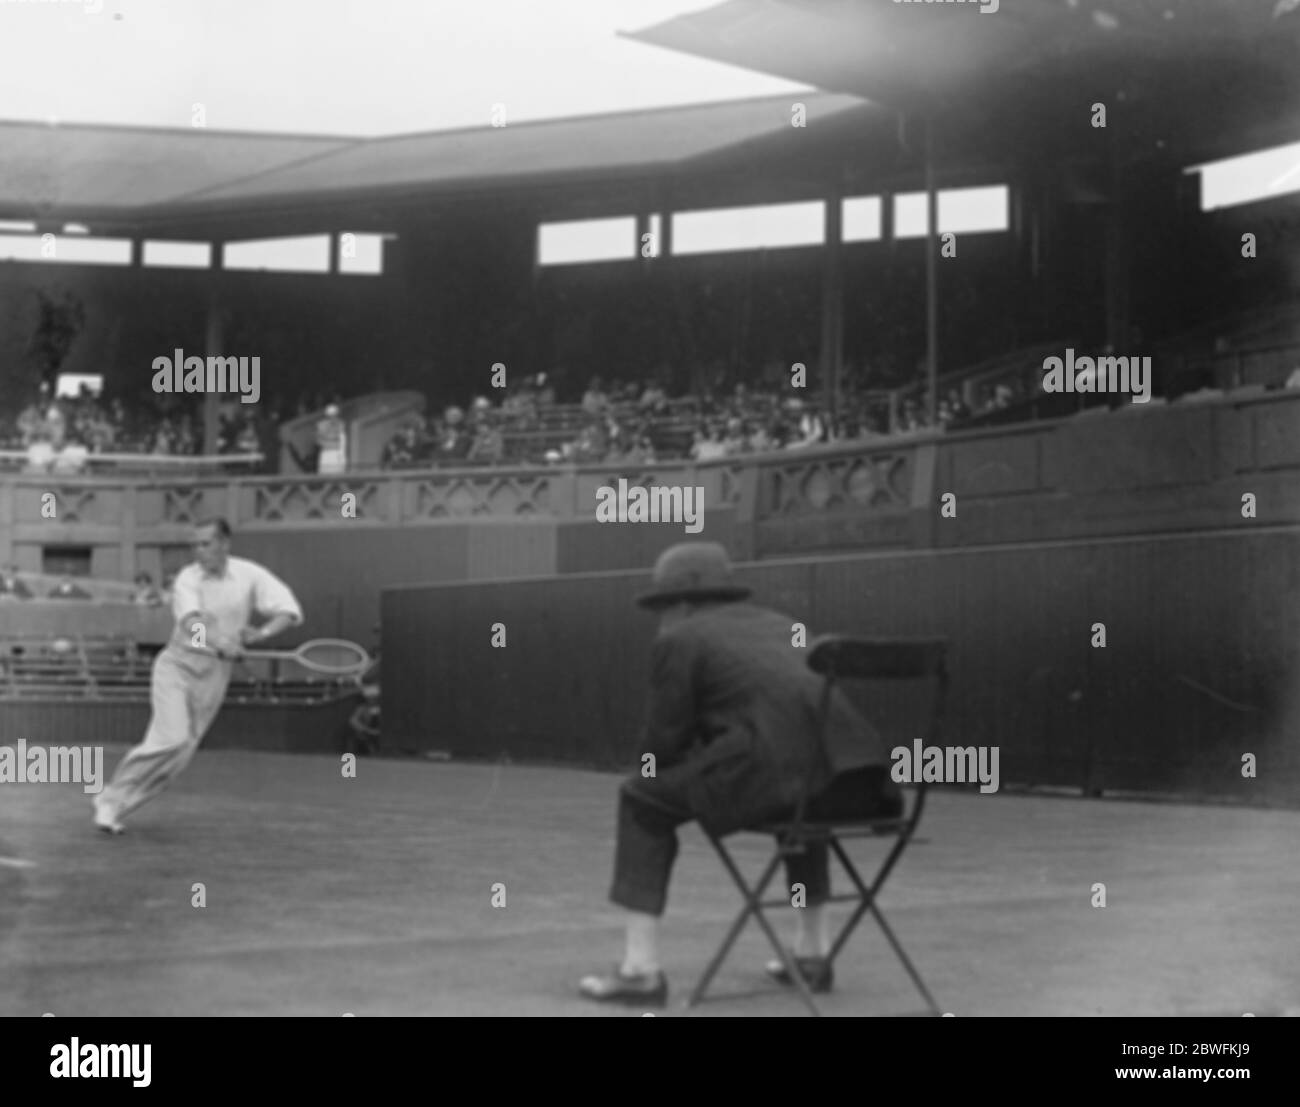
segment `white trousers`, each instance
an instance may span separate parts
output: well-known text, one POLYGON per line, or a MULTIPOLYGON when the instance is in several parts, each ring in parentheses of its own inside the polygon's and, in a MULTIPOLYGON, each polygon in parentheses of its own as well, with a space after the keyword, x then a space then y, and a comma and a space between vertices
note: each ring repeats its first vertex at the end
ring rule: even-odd
POLYGON ((130 749, 119 764, 111 782, 96 799, 96 806, 109 808, 120 819, 157 795, 187 766, 220 709, 231 675, 232 663, 169 646, 155 658, 151 680, 152 717, 142 742, 130 749))

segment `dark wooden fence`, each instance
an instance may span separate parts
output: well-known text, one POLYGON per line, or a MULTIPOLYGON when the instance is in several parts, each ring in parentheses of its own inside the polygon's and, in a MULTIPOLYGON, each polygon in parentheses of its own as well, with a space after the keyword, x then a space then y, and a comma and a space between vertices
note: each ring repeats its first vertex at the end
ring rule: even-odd
MULTIPOLYGON (((1300 742, 1296 741, 1300 666, 1300 528, 1282 527, 945 551, 933 550, 755 563, 738 568, 758 598, 819 630, 882 635, 946 635, 953 642, 950 744, 999 746, 1002 783, 1076 788, 1086 792, 1133 790, 1184 796, 1233 796, 1263 803, 1300 803, 1300 742), (1256 778, 1241 775, 1246 753, 1257 760, 1256 778), (1105 625, 1106 647, 1091 644, 1098 623, 1105 625)), ((383 596, 385 730, 390 742, 412 750, 444 749, 465 756, 557 759, 587 765, 633 765, 638 754, 653 619, 632 604, 649 575, 641 572, 387 589, 383 596), (506 647, 492 647, 493 624, 505 626, 506 647)), ((910 742, 914 734, 890 734, 891 744, 910 742)))

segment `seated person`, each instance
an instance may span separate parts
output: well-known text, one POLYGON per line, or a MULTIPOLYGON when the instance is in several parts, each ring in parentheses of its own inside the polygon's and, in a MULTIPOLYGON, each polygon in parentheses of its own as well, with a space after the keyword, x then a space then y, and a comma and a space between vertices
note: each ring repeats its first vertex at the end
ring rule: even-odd
POLYGON ((490 413, 482 417, 478 423, 466 460, 474 464, 498 464, 504 459, 504 440, 494 418, 490 413))
POLYGON ((586 414, 593 417, 597 417, 601 415, 609 404, 609 399, 604 390, 600 377, 593 377, 587 390, 582 397, 581 406, 586 414))
POLYGON ((465 426, 464 412, 460 407, 453 405, 445 409, 441 428, 437 434, 436 459, 445 463, 464 460, 469 451, 472 440, 465 426))
POLYGON ((32 598, 32 592, 24 582, 17 575, 18 571, 15 565, 9 564, 0 569, 0 599, 25 600, 32 598))
POLYGON ((651 379, 639 399, 639 406, 652 412, 663 410, 667 405, 667 397, 662 387, 657 380, 651 379))
POLYGON ((28 445, 24 472, 31 473, 41 473, 48 472, 55 461, 56 450, 49 440, 40 439, 32 442, 28 445))
POLYGON ((407 467, 414 464, 418 450, 420 429, 412 423, 398 429, 385 446, 381 459, 381 468, 394 468, 407 467))
POLYGON ((133 602, 140 605, 157 606, 162 603, 162 593, 154 586, 151 575, 147 572, 143 571, 137 573, 134 579, 136 590, 133 597, 133 602))
POLYGON ((377 752, 379 745, 381 718, 380 687, 374 683, 367 683, 362 686, 363 701, 354 711, 349 719, 349 726, 352 748, 361 753, 369 755, 377 752))
MULTIPOLYGON (((902 811, 902 797, 890 776, 888 753, 878 736, 837 691, 824 741, 820 729, 823 680, 808 668, 806 651, 791 645, 791 617, 744 601, 750 590, 733 582, 724 548, 714 542, 687 542, 669 548, 657 559, 652 590, 638 602, 659 614, 659 631, 652 647, 651 703, 642 751, 655 756, 653 775, 634 774, 621 784, 611 900, 627 910, 625 957, 614 973, 584 977, 578 989, 589 1000, 641 1005, 666 1003, 667 983, 659 961, 658 925, 665 908, 670 873, 678 849, 676 828, 694 820, 714 835, 725 835, 761 821, 789 816, 807 788, 811 813, 841 817, 894 817, 902 811), (834 812, 818 805, 835 802, 834 812)), ((829 854, 824 843, 786 860, 787 885, 804 884, 807 906, 795 912, 798 928, 792 948, 796 964, 813 990, 826 991, 831 985, 825 905, 830 895, 829 854)), ((790 984, 780 960, 767 965, 774 978, 790 984)))
POLYGON ((83 589, 74 582, 71 576, 64 575, 57 586, 48 594, 47 598, 65 600, 89 600, 93 598, 90 592, 83 589))
POLYGON ((79 473, 85 469, 89 452, 84 444, 74 438, 70 438, 67 443, 53 458, 52 470, 55 474, 68 475, 79 473))

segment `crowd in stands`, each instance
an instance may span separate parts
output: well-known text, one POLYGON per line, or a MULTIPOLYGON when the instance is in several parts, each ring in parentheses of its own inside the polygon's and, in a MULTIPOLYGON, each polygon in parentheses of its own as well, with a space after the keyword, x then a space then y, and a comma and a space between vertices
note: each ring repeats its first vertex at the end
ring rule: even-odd
MULTIPOLYGON (((77 473, 83 470, 93 454, 124 454, 183 457, 203 454, 203 433, 200 421, 189 411, 164 411, 147 404, 127 405, 120 397, 105 401, 84 387, 76 397, 53 397, 48 384, 42 384, 38 393, 22 410, 0 409, 0 450, 25 451, 27 472, 77 473)), ((262 432, 254 418, 239 410, 239 405, 228 405, 219 418, 219 454, 254 454, 263 448, 262 432)))
MULTIPOLYGON (((861 391, 851 371, 833 412, 818 390, 736 383, 729 391, 670 394, 660 379, 618 381, 592 377, 584 391, 561 398, 548 374, 541 372, 491 399, 485 394, 427 417, 413 413, 384 446, 380 463, 386 469, 573 464, 632 466, 687 459, 703 461, 930 431, 929 395, 920 384, 888 393, 861 391)), ((163 408, 144 399, 132 406, 119 398, 105 400, 85 389, 76 397, 53 397, 47 384, 22 410, 0 408, 0 450, 23 452, 27 472, 79 473, 99 454, 194 457, 203 453, 203 430, 197 406, 163 408)), ((1031 359, 965 380, 960 388, 943 388, 936 410, 939 430, 994 420, 1050 416, 1069 399, 1043 409, 1041 359, 1031 359)), ((262 455, 261 471, 277 471, 280 454, 280 416, 274 405, 229 403, 219 410, 218 455, 262 455)), ((334 403, 324 407, 310 448, 302 452, 285 440, 299 470, 336 474, 348 468, 348 426, 334 403)), ((299 397, 297 415, 322 410, 320 395, 299 397)), ((1300 387, 1300 369, 1286 385, 1300 387)))
MULTIPOLYGON (((648 464, 660 460, 690 458, 698 460, 774 451, 927 429, 927 409, 923 395, 902 400, 891 422, 887 403, 850 390, 841 400, 837 420, 816 400, 739 383, 725 395, 691 394, 670 396, 658 380, 607 382, 595 377, 583 393, 562 404, 545 372, 509 390, 498 403, 482 395, 463 406, 451 405, 434 417, 413 416, 386 444, 381 463, 385 469, 510 464, 648 464)), ((83 388, 76 397, 54 397, 46 383, 24 408, 0 409, 0 449, 25 453, 25 471, 79 474, 98 454, 193 457, 203 454, 203 428, 197 411, 104 399, 83 388)), ((219 413, 218 455, 262 454, 267 461, 262 470, 273 470, 280 457, 277 414, 228 403, 219 413)), ((307 471, 338 472, 346 468, 346 435, 337 407, 329 405, 318 425, 316 450, 298 463, 307 471)), ((954 389, 939 404, 939 421, 944 425, 971 414, 954 389)), ((990 394, 983 407, 1011 402, 1011 391, 1000 385, 997 396, 990 394)))
MULTIPOLYGON (((43 587, 30 577, 25 577, 14 564, 0 566, 0 601, 21 601, 37 599, 92 601, 96 599, 94 593, 83 588, 72 575, 64 575, 52 586, 43 587)), ((141 606, 157 607, 170 604, 174 574, 166 574, 161 588, 154 585, 152 574, 141 570, 135 577, 131 602, 141 606)))
MULTIPOLYGON (((546 374, 539 374, 508 393, 498 405, 481 395, 465 406, 448 406, 439 417, 414 417, 389 440, 380 463, 385 468, 511 464, 650 464, 656 461, 687 458, 702 461, 929 430, 927 395, 902 398, 892 416, 887 395, 845 389, 835 418, 819 400, 740 383, 724 395, 689 394, 670 397, 658 380, 609 382, 594 377, 576 403, 560 404, 546 374)), ((1014 382, 987 387, 979 396, 979 408, 973 412, 955 388, 948 391, 938 404, 938 420, 944 426, 1017 401, 1024 389, 1014 382)))

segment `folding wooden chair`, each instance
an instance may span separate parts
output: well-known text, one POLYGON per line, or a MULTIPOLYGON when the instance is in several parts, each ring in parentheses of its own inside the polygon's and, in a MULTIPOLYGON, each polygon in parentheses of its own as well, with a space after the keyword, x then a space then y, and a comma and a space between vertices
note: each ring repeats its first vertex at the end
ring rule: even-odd
MULTIPOLYGON (((870 911, 934 1015, 942 1012, 877 905, 878 894, 914 834, 924 808, 926 785, 918 782, 910 814, 886 818, 816 819, 805 814, 816 809, 816 796, 801 796, 792 818, 746 827, 745 831, 775 837, 776 847, 759 880, 750 887, 719 836, 707 835, 746 902, 694 990, 686 1006, 702 1003, 707 989, 752 914, 782 960, 789 978, 812 1013, 821 1014, 786 944, 780 940, 762 909, 791 906, 788 898, 762 899, 767 887, 786 857, 803 851, 809 843, 825 843, 849 875, 856 891, 830 897, 827 902, 853 902, 857 905, 830 948, 826 964, 830 967, 863 916, 870 911), (889 836, 895 840, 870 885, 865 884, 843 846, 844 839, 889 836)), ((840 680, 931 680, 933 685, 926 745, 939 744, 948 686, 946 639, 867 639, 833 634, 819 638, 809 648, 808 666, 825 678, 821 703, 821 729, 823 740, 831 715, 832 693, 840 680)))

